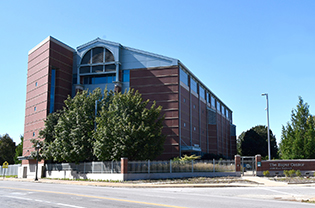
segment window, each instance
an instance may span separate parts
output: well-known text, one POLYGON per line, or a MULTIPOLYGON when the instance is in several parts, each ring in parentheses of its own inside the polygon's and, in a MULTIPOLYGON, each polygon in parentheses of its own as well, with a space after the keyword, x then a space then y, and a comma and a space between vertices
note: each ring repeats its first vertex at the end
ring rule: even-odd
POLYGON ((183 100, 184 104, 186 101, 185 97, 183 100))
POLYGON ((109 74, 111 75, 95 76, 85 76, 83 80, 83 84, 102 84, 111 83, 115 81, 116 81, 116 76, 113 74, 109 74))
POLYGON ((34 112, 36 112, 36 107, 34 107, 34 112))
POLYGON ((35 132, 33 132, 33 137, 35 137, 35 132))
POLYGON ((210 95, 207 91, 206 95, 207 97, 207 103, 211 103, 210 95))
POLYGON ((186 123, 182 124, 185 126, 183 127, 186 127, 186 123))
POLYGON ((226 108, 226 117, 229 118, 229 112, 226 108))
POLYGON ((37 81, 35 84, 35 87, 39 86, 38 85, 37 81))
POLYGON ((191 86, 190 84, 191 88, 191 90, 195 91, 194 92, 198 93, 197 90, 197 82, 191 78, 190 81, 191 86))
POLYGON ((205 91, 200 85, 199 90, 199 94, 201 98, 205 99, 205 91))
POLYGON ((196 127, 194 127, 194 131, 196 131, 196 127))
POLYGON ((224 116, 225 113, 225 108, 226 107, 222 106, 221 111, 224 116))
POLYGON ((188 83, 188 74, 185 72, 180 68, 180 81, 187 85, 188 86, 189 86, 188 83))
POLYGON ((50 93, 50 113, 54 112, 54 108, 55 94, 55 84, 56 70, 54 69, 53 68, 51 72, 50 93))
POLYGON ((212 95, 211 98, 211 106, 215 107, 215 99, 212 95))
POLYGON ((196 107, 196 105, 193 105, 194 110, 196 107))
POLYGON ((130 80, 130 70, 123 70, 122 73, 122 82, 129 82, 130 80))
POLYGON ((221 112, 220 111, 220 103, 221 102, 217 101, 217 111, 221 112))
POLYGON ((79 71, 80 74, 95 73, 111 72, 115 72, 116 70, 115 58, 112 52, 106 48, 102 47, 95 47, 86 52, 84 56, 82 57, 81 61, 81 65, 79 71))

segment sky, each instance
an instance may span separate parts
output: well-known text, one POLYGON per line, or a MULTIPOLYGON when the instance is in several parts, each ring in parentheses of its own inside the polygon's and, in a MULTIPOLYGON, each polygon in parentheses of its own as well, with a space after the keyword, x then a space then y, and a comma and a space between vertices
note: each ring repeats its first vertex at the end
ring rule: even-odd
POLYGON ((8 134, 16 143, 20 143, 20 136, 24 133, 24 125, 28 52, 48 36, 52 36, 73 48, 80 46, 98 37, 130 47, 178 59, 187 67, 218 97, 233 111, 233 122, 236 126, 237 135, 257 125, 267 125, 266 112, 266 98, 260 95, 268 92, 269 98, 270 129, 275 133, 278 144, 281 140, 281 128, 290 121, 292 110, 297 107, 299 95, 309 104, 310 114, 314 113, 315 98, 314 94, 315 66, 315 1, 311 0, 222 0, 196 0, 192 1, 182 0, 146 0, 118 1, 95 0, 85 1, 81 0, 27 1, 0 1, 0 100, 0 135, 8 134))

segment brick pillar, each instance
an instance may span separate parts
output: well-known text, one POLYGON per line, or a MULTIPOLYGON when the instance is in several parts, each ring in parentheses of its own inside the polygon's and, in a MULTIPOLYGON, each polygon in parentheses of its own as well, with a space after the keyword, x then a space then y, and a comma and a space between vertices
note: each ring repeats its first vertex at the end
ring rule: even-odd
POLYGON ((262 171, 261 156, 262 155, 256 155, 255 158, 256 170, 256 174, 257 176, 261 175, 262 171))
POLYGON ((128 172, 128 158, 121 158, 121 174, 127 174, 128 172))
POLYGON ((235 171, 237 172, 241 172, 241 159, 240 155, 235 155, 235 171))

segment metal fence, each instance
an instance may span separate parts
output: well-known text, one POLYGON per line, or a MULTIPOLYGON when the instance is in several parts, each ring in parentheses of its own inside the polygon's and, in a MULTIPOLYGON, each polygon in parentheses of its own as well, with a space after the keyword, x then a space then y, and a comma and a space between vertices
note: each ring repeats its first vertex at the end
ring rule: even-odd
POLYGON ((147 160, 149 161, 128 161, 128 173, 165 173, 188 172, 235 172, 235 160, 207 160, 185 161, 153 161, 147 160))
POLYGON ((16 164, 14 165, 9 165, 8 168, 2 168, 2 165, 0 168, 0 174, 1 176, 5 173, 6 176, 17 176, 18 174, 18 168, 21 167, 21 164, 16 164))
POLYGON ((86 174, 87 173, 120 173, 121 171, 121 162, 119 161, 110 161, 108 162, 85 162, 77 164, 73 163, 58 163, 46 164, 46 171, 76 171, 80 173, 86 174))

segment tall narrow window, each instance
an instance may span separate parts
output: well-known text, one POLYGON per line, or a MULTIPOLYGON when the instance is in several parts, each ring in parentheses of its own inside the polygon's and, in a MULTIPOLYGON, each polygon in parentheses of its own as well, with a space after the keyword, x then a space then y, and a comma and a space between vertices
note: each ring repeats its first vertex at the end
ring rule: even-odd
POLYGON ((122 73, 122 82, 129 82, 130 80, 130 71, 128 70, 123 70, 122 73))
POLYGON ((204 87, 203 89, 200 85, 199 90, 199 94, 201 98, 205 99, 205 92, 204 87))
POLYGON ((54 112, 54 108, 55 94, 55 84, 56 70, 54 69, 53 68, 51 72, 50 93, 50 113, 54 112))
POLYGON ((197 93, 198 93, 197 88, 197 82, 193 79, 191 77, 190 82, 191 86, 191 90, 192 90, 197 93))
POLYGON ((188 74, 181 69, 183 68, 180 68, 180 81, 184 83, 184 84, 188 86, 188 74))

